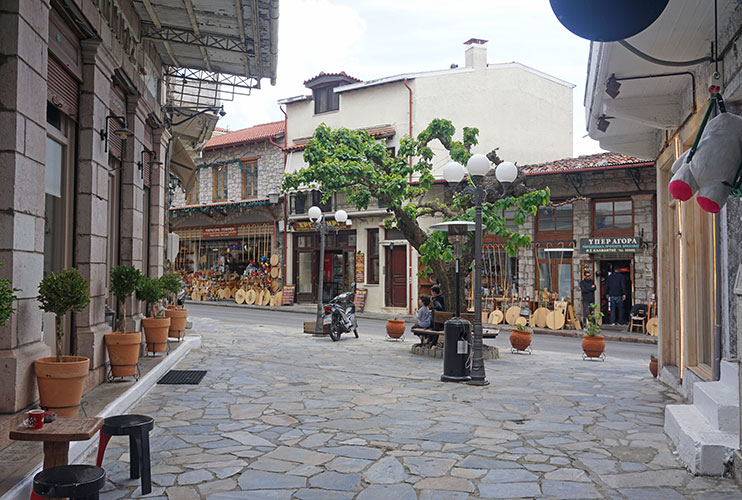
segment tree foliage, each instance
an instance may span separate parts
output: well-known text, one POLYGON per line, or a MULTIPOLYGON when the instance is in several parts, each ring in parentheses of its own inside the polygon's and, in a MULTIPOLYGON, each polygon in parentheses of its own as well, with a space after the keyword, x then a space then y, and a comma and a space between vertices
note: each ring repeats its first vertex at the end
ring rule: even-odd
POLYGON ((60 319, 69 311, 80 312, 90 303, 89 286, 89 281, 84 279, 76 269, 69 268, 56 273, 52 273, 43 278, 39 286, 39 294, 37 298, 43 311, 56 314, 56 351, 57 361, 61 363, 62 349, 62 341, 64 333, 60 319))
POLYGON ((163 275, 160 279, 162 286, 165 290, 170 296, 170 301, 172 305, 175 305, 177 301, 177 294, 182 290, 184 286, 182 281, 178 273, 172 272, 168 272, 163 275))
POLYGON ((0 279, 0 327, 5 327, 10 317, 15 310, 13 304, 17 299, 15 293, 21 289, 13 288, 10 280, 0 279))
POLYGON ((136 268, 132 266, 117 266, 111 270, 110 276, 111 278, 111 292, 118 299, 122 312, 119 324, 119 331, 124 334, 126 323, 126 300, 136 291, 143 276, 141 272, 136 268))
MULTIPOLYGON (((456 132, 454 125, 447 119, 435 119, 415 138, 406 136, 401 139, 398 155, 392 157, 383 142, 373 138, 364 130, 334 129, 322 123, 305 147, 304 157, 307 167, 284 177, 283 190, 287 191, 308 186, 319 186, 325 201, 335 192, 345 193, 349 204, 360 210, 366 210, 373 199, 377 199, 391 212, 387 224, 398 228, 414 248, 421 253, 423 265, 428 263, 449 294, 451 289, 446 283, 446 275, 450 275, 454 258, 453 249, 444 234, 435 232, 429 234, 419 225, 419 218, 427 216, 441 217, 445 220, 474 220, 473 200, 468 196, 453 196, 450 192, 444 195, 444 199, 425 199, 435 179, 432 173, 435 154, 430 144, 437 140, 447 151, 452 159, 465 165, 471 154, 471 148, 478 144, 479 129, 463 127, 461 141, 453 139, 456 132)), ((483 204, 483 223, 488 231, 501 237, 510 253, 514 254, 518 246, 530 243, 529 237, 507 227, 504 215, 505 210, 513 210, 516 225, 521 225, 529 215, 535 215, 539 206, 549 203, 549 190, 529 191, 522 182, 523 178, 519 173, 519 179, 505 191, 505 196, 488 195, 483 204)), ((473 261, 473 235, 464 247, 462 254, 462 263, 465 268, 473 261)), ((484 185, 503 190, 492 172, 484 178, 484 185)), ((501 162, 495 149, 486 156, 496 165, 501 162)))
POLYGON ((161 279, 157 278, 152 278, 144 276, 139 280, 136 291, 136 299, 146 302, 148 309, 152 309, 152 317, 156 317, 159 315, 156 308, 157 304, 167 298, 168 292, 163 286, 161 279))

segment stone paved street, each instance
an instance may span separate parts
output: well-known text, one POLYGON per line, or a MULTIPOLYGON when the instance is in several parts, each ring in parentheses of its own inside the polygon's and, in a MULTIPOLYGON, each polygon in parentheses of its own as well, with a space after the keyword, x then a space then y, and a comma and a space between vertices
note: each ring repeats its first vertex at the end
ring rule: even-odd
MULTIPOLYGON (((384 342, 379 336, 344 337, 338 343, 300 333, 300 324, 290 330, 256 324, 242 325, 194 317, 194 330, 203 336, 203 349, 191 353, 177 368, 209 370, 200 386, 157 386, 131 411, 153 416, 157 424, 152 434, 153 492, 149 497, 176 499, 263 499, 454 500, 474 498, 729 500, 742 498, 733 481, 691 476, 675 458, 662 429, 664 404, 676 400, 672 392, 649 376, 646 360, 625 361, 608 358, 605 363, 583 361, 578 352, 571 355, 534 351, 532 357, 501 352, 501 359, 487 364, 489 388, 440 383, 441 360, 409 355, 410 343, 384 342)), ((128 439, 112 438, 104 462, 109 478, 102 499, 139 497, 138 481, 128 478, 128 439)))

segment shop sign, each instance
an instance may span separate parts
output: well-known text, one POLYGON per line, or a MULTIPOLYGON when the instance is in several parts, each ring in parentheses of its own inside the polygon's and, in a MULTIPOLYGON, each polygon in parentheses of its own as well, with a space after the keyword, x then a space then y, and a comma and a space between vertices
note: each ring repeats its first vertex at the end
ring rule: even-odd
POLYGON ((639 249, 641 238, 637 237, 614 237, 610 238, 582 238, 580 241, 580 252, 589 254, 598 253, 634 253, 639 249))
POLYGON ((357 252, 355 256, 355 280, 358 284, 364 282, 365 269, 364 268, 365 262, 364 252, 357 252))
MULTIPOLYGON (((294 231, 300 232, 307 231, 316 231, 317 229, 311 221, 295 221, 292 226, 294 231)), ((345 224, 341 224, 334 220, 327 220, 326 222, 328 226, 337 229, 344 229, 345 224)))
POLYGON ((238 235, 237 228, 236 226, 219 226, 215 227, 207 227, 202 229, 202 238, 210 238, 229 237, 238 235))

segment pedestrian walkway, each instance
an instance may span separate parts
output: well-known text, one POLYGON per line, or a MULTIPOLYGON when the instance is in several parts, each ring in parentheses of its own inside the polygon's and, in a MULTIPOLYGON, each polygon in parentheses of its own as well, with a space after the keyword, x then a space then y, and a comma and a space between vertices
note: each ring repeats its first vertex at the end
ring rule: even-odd
MULTIPOLYGON (((343 337, 340 342, 301 333, 301 324, 290 330, 194 318, 194 330, 203 336, 203 348, 190 353, 176 368, 209 370, 198 386, 155 386, 131 412, 154 416, 156 425, 152 435, 153 493, 150 497, 174 499, 380 499, 460 500, 480 498, 738 500, 742 495, 731 480, 691 476, 675 457, 663 430, 663 406, 679 400, 671 390, 650 377, 645 360, 582 361, 582 357, 536 351, 530 357, 502 352, 499 360, 487 363, 488 388, 440 382, 441 360, 410 355, 408 343, 390 343, 377 336, 343 337)), ((128 478, 128 440, 113 439, 103 464, 109 474, 102 500, 138 497, 138 481, 128 478)))

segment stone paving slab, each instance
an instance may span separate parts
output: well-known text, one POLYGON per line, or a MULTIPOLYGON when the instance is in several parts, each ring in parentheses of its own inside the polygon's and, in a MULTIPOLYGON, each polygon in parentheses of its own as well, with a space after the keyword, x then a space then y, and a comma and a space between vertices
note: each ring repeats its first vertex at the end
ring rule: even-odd
MULTIPOLYGON (((502 352, 500 360, 487 362, 488 388, 439 382, 442 360, 411 356, 408 344, 384 342, 382 338, 344 336, 340 342, 302 334, 300 324, 292 331, 265 326, 243 325, 193 317, 194 328, 203 336, 203 348, 190 353, 177 368, 209 370, 198 386, 156 386, 131 411, 153 416, 156 424, 151 434, 154 492, 147 498, 228 500, 255 499, 455 500, 488 498, 729 500, 742 498, 742 492, 728 479, 692 477, 675 457, 663 430, 664 405, 680 401, 677 395, 649 375, 644 360, 630 361, 609 358, 603 363, 585 362, 580 356, 537 351, 527 357, 502 352)), ((113 437, 103 462, 109 476, 102 499, 138 498, 139 482, 128 478, 128 439, 113 437)))

